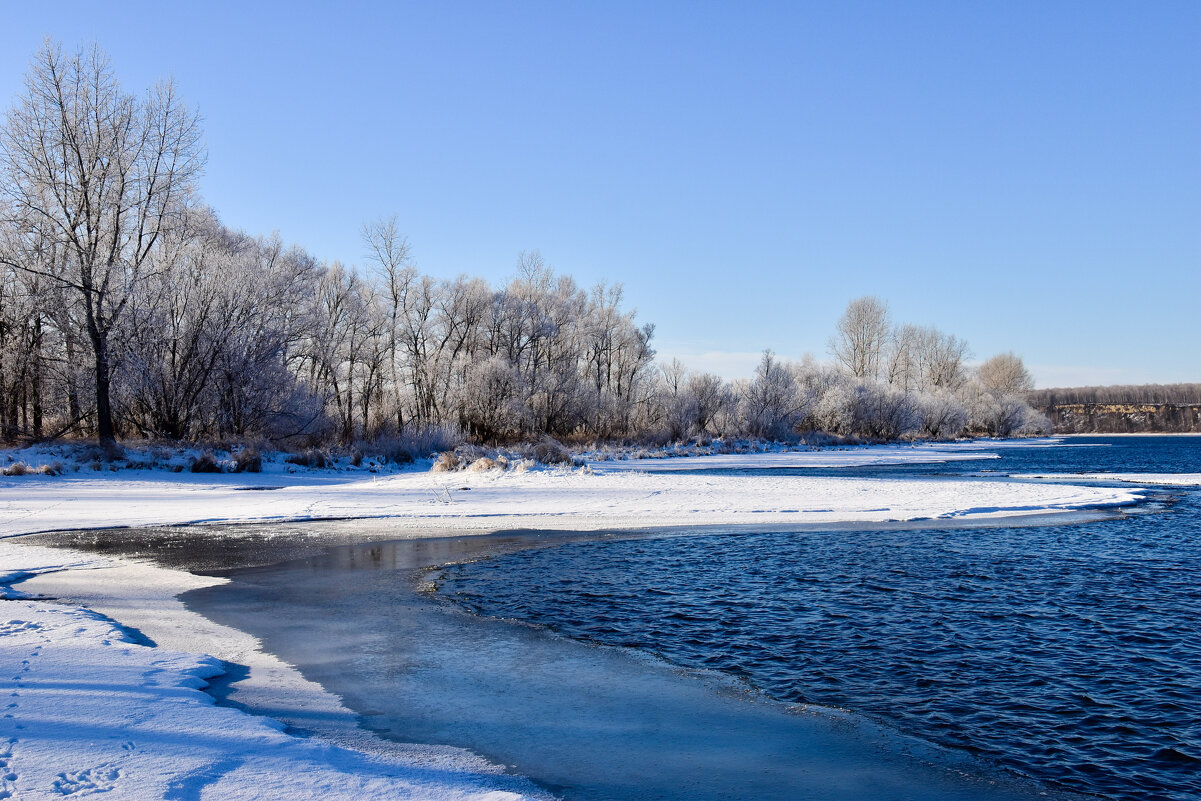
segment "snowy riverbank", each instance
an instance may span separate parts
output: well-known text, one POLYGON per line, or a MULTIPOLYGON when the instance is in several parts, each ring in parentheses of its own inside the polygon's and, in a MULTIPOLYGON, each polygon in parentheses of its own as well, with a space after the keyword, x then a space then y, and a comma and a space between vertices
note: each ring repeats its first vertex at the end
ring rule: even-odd
POLYGON ((695 472, 700 469, 819 468, 933 463, 978 458, 985 467, 994 455, 978 442, 958 446, 894 446, 827 451, 595 462, 584 468, 434 472, 419 468, 384 477, 327 473, 196 474, 149 471, 12 476, 0 480, 0 537, 49 530, 210 522, 251 522, 361 517, 394 517, 405 530, 489 531, 516 527, 574 529, 811 524, 970 517, 974 519, 1133 503, 1138 490, 964 479, 933 481, 785 475, 719 475, 695 472))
MULTIPOLYGON (((358 729, 353 715, 332 696, 260 648, 253 638, 190 613, 175 595, 219 580, 127 560, 106 559, 11 542, 0 542, 0 584, 33 575, 15 590, 60 598, 57 604, 25 599, 4 601, 0 651, 7 708, 0 722, 0 761, 5 762, 0 797, 49 798, 68 793, 111 789, 110 798, 466 798, 496 800, 538 795, 535 789, 456 749, 389 745, 358 729), (271 720, 213 704, 197 687, 222 670, 221 660, 246 667, 248 695, 295 727, 307 719, 321 719, 324 738, 296 738, 271 720), (130 639, 117 624, 133 628, 150 641, 130 639)), ((638 472, 632 462, 590 464, 589 469, 434 473, 415 470, 381 478, 296 474, 191 475, 159 472, 57 476, 17 476, 0 479, 0 536, 59 529, 197 522, 253 522, 348 517, 394 518, 398 537, 522 528, 577 530, 804 525, 926 519, 976 520, 1134 503, 1141 496, 1137 487, 1109 488, 968 478, 940 480, 638 472)), ((769 455, 754 466, 796 467, 941 461, 953 458, 990 458, 987 447, 967 446, 876 448, 769 455)), ((712 469, 747 467, 748 456, 674 460, 712 469)))

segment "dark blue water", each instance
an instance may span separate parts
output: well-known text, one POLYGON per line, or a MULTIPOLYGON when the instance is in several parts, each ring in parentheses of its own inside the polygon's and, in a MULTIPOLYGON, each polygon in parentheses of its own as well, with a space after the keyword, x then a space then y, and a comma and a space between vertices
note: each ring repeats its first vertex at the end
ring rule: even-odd
MULTIPOLYGON (((644 649, 683 666, 713 668, 739 676, 773 698, 849 709, 944 745, 964 749, 1010 769, 1062 787, 1118 799, 1201 799, 1201 492, 1190 489, 1173 493, 1164 512, 1077 525, 912 531, 766 533, 569 544, 446 568, 441 577, 446 594, 480 614, 532 622, 573 638, 644 649)), ((1072 441, 1070 447, 1001 450, 1002 460, 921 470, 957 474, 987 468, 1003 472, 1198 472, 1201 468, 1201 438, 1099 438, 1072 441)))
MULTIPOLYGON (((988 441, 981 441, 980 454, 995 454, 1001 458, 971 459, 945 463, 835 468, 766 468, 755 470, 718 468, 693 471, 706 474, 749 475, 753 474, 873 477, 961 477, 965 475, 996 475, 1043 473, 1193 473, 1201 471, 1201 436, 1157 436, 1097 437, 1072 437, 1055 444, 1019 444, 1015 441, 1001 441, 990 450, 988 441)), ((646 472, 671 472, 682 463, 673 459, 663 463, 661 468, 654 460, 647 463, 646 472)), ((861 450, 852 446, 849 451, 861 450)))

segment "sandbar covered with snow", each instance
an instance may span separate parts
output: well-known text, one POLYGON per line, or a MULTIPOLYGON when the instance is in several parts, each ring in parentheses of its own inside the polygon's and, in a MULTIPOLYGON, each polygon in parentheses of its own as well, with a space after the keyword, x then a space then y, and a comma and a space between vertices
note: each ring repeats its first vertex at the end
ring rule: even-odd
MULTIPOLYGON (((582 529, 722 525, 858 522, 971 517, 982 518, 1129 504, 1141 498, 1137 489, 969 479, 926 481, 910 479, 753 475, 712 475, 690 471, 648 473, 601 464, 592 474, 578 469, 436 473, 413 471, 380 477, 293 482, 285 475, 186 475, 186 481, 168 473, 12 477, 0 482, 0 536, 66 529, 214 522, 248 522, 359 517, 389 517, 402 520, 405 530, 491 531, 515 527, 582 529)), ((700 458, 675 460, 704 466, 700 458)))

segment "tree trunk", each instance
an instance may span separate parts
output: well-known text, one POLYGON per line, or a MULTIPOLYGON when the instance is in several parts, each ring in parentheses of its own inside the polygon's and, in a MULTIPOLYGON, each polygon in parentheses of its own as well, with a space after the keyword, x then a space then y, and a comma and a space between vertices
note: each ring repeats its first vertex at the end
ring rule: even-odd
POLYGON ((115 437, 112 413, 110 390, 111 377, 107 338, 97 332, 92 335, 95 358, 97 434, 100 443, 109 444, 115 442, 115 437))
POLYGON ((40 439, 43 435, 42 375, 43 346, 43 334, 42 321, 39 317, 35 323, 35 346, 33 350, 33 357, 31 381, 32 411, 32 434, 35 439, 40 439))
POLYGON ((83 416, 80 404, 74 369, 76 364, 74 341, 74 337, 69 329, 65 332, 64 341, 67 357, 65 372, 66 378, 66 388, 68 403, 68 414, 70 419, 74 421, 80 421, 83 416))

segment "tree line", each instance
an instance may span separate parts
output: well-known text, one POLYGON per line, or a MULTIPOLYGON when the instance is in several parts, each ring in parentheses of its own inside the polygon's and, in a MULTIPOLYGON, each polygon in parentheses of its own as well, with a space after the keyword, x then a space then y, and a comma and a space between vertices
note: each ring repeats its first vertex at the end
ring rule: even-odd
POLYGON ((1100 404, 1123 405, 1148 404, 1194 405, 1201 404, 1201 383, 1089 386, 1035 390, 1028 394, 1032 405, 1039 408, 1076 404, 1100 404))
POLYGON ((548 435, 563 438, 678 440, 700 435, 790 438, 813 431, 864 439, 1040 432, 1047 422, 1021 400, 1032 384, 1019 358, 1005 353, 971 370, 964 341, 929 327, 891 324, 885 303, 869 296, 850 303, 829 346, 835 364, 787 363, 767 350, 751 379, 735 381, 654 360, 653 328, 625 306, 621 286, 582 287, 551 269, 537 252, 520 254, 513 279, 495 286, 477 277, 440 279, 418 271, 395 217, 370 223, 361 231, 368 258, 358 268, 323 261, 275 236, 256 236, 229 228, 196 195, 204 159, 199 118, 165 81, 138 96, 123 91, 105 54, 97 46, 70 54, 48 41, 33 61, 22 93, 0 127, 0 437, 9 440, 66 436, 163 438, 175 440, 292 439, 349 444, 443 427, 475 441, 498 442, 548 435))

